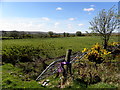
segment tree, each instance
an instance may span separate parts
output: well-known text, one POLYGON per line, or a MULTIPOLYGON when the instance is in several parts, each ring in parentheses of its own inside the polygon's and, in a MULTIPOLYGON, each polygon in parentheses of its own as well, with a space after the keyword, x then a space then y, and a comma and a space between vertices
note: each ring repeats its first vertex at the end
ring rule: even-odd
POLYGON ((20 33, 20 38, 25 38, 26 33, 23 31, 18 33, 20 33))
POLYGON ((7 33, 6 31, 2 31, 2 37, 6 37, 7 33))
POLYGON ((65 36, 68 37, 69 37, 70 34, 69 33, 65 33, 65 36))
POLYGON ((48 32, 48 33, 51 38, 53 36, 53 32, 51 31, 48 32))
POLYGON ((77 31, 76 34, 76 36, 81 36, 82 35, 81 31, 77 31))
POLYGON ((13 39, 19 38, 19 32, 15 30, 13 31, 11 31, 10 36, 11 37, 15 38, 13 39))
POLYGON ((118 16, 113 7, 111 8, 107 11, 104 9, 100 11, 96 17, 95 16, 91 22, 90 20, 90 25, 93 26, 89 28, 92 29, 94 32, 99 33, 102 38, 103 42, 103 46, 105 50, 106 49, 108 45, 109 37, 110 39, 111 34, 114 30, 119 28, 120 22, 118 22, 118 17, 117 19, 118 16))
POLYGON ((88 31, 84 31, 86 32, 86 36, 90 36, 90 33, 88 31))
POLYGON ((65 38, 65 34, 66 34, 64 31, 63 35, 65 38))

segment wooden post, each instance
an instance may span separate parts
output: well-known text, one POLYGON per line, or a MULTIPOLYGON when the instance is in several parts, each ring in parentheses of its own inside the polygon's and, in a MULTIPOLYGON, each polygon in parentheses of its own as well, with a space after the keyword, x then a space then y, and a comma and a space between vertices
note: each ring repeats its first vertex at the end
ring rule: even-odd
POLYGON ((64 76, 62 84, 66 84, 65 83, 67 79, 68 71, 69 71, 71 75, 71 66, 70 61, 71 51, 73 50, 69 49, 68 49, 66 53, 65 62, 66 62, 66 66, 64 66, 66 67, 62 66, 63 70, 63 78, 64 76))
POLYGON ((65 59, 68 64, 67 63, 66 72, 67 74, 69 71, 70 75, 72 74, 71 69, 70 58, 72 50, 70 49, 68 49, 66 53, 66 58, 65 59))

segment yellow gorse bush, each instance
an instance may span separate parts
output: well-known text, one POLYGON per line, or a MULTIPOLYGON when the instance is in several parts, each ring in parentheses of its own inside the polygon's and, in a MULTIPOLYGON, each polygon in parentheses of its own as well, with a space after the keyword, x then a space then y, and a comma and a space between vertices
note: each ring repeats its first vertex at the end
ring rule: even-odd
POLYGON ((94 45, 93 46, 91 49, 83 48, 85 49, 81 52, 88 52, 88 55, 87 53, 86 58, 90 61, 99 63, 103 61, 105 56, 110 54, 112 52, 108 52, 105 48, 104 50, 99 43, 97 43, 94 45))

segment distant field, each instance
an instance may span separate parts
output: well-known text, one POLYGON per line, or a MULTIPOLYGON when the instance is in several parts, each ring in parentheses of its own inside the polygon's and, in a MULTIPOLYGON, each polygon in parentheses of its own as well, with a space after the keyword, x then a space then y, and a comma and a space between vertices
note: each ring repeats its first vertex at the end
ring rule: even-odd
MULTIPOLYGON (((45 38, 29 39, 19 39, 3 40, 2 43, 2 47, 3 49, 7 47, 10 48, 8 47, 15 46, 31 46, 35 48, 39 48, 45 51, 43 52, 48 55, 48 56, 52 58, 55 57, 60 56, 65 54, 67 48, 68 49, 72 49, 73 52, 80 51, 84 48, 87 47, 85 48, 89 48, 94 44, 98 42, 101 43, 101 41, 100 37, 96 36, 92 37, 92 36, 88 37, 74 37, 58 38, 45 38)), ((115 41, 117 42, 118 41, 118 37, 111 37, 110 42, 115 41)))

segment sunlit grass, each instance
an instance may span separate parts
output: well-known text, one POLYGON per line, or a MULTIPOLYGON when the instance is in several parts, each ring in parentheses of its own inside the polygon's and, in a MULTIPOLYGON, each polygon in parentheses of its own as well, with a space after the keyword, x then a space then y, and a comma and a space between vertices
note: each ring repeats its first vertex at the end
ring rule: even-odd
MULTIPOLYGON (((81 51, 84 48, 89 48, 94 44, 98 42, 101 43, 101 40, 99 36, 96 36, 92 37, 75 37, 59 38, 46 38, 30 39, 20 39, 4 40, 2 42, 2 48, 4 49, 5 47, 16 46, 29 46, 38 47, 44 50, 44 52, 50 56, 51 57, 55 57, 59 56, 64 55, 67 49, 72 49, 73 52, 81 51)), ((112 37, 110 41, 112 42, 113 41, 118 41, 118 37, 112 37)))

